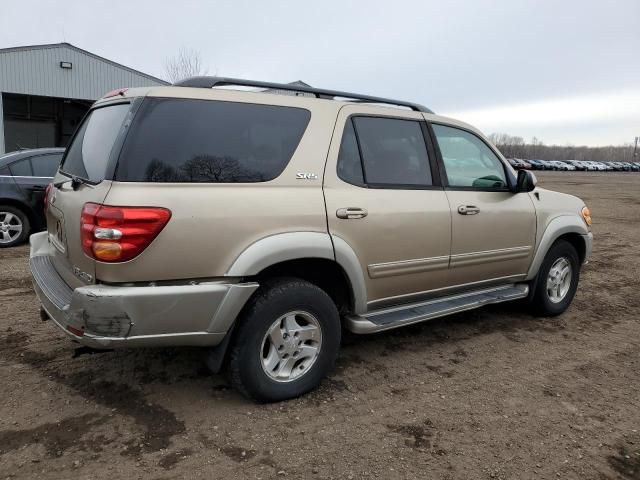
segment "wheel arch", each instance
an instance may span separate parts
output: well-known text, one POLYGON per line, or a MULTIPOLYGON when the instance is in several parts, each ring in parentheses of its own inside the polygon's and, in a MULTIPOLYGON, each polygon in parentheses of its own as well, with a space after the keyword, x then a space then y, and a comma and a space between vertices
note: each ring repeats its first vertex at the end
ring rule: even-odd
POLYGON ((536 276, 548 251, 555 242, 560 239, 568 241, 577 250, 581 264, 585 261, 590 252, 590 246, 586 240, 590 233, 583 220, 579 216, 564 215, 555 218, 548 224, 541 238, 530 266, 527 275, 526 280, 531 280, 536 276))
POLYGON ((30 224, 30 228, 34 227, 36 220, 35 215, 31 208, 23 202, 19 200, 13 198, 7 197, 0 197, 0 206, 4 205, 13 207, 18 209, 25 214, 30 224))
POLYGON ((236 259, 227 271, 225 276, 263 278, 270 275, 295 275, 317 284, 322 288, 330 290, 335 296, 339 295, 331 285, 330 279, 337 279, 337 285, 346 286, 349 296, 349 310, 354 313, 364 313, 366 309, 366 292, 363 273, 356 255, 352 248, 341 238, 322 232, 287 232, 266 237, 255 242, 245 249, 236 259))

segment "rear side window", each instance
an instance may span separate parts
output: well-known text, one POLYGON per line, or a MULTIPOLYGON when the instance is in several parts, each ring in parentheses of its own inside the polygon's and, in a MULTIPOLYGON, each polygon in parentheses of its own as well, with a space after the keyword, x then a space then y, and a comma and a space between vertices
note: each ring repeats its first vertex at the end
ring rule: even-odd
POLYGON ((8 166, 13 176, 33 176, 30 163, 29 158, 26 158, 19 161, 13 163, 8 166))
POLYGON ((344 181, 357 185, 364 183, 371 186, 394 188, 428 186, 433 185, 431 170, 424 135, 419 121, 377 117, 354 117, 346 124, 338 161, 338 176, 344 181), (362 159, 360 164, 360 154, 362 159))
POLYGON ((364 186, 363 170, 353 123, 350 118, 346 123, 341 143, 338 161, 338 177, 349 183, 360 186, 364 186))
POLYGON ((50 154, 48 155, 44 155, 36 156, 31 158, 31 162, 34 176, 39 177, 53 177, 59 165, 62 158, 62 154, 50 154))
POLYGON ((61 168, 62 172, 94 182, 101 182, 105 177, 111 152, 116 139, 122 128, 126 116, 130 108, 130 104, 126 103, 97 108, 91 111, 76 134, 68 150, 61 168))
POLYGON ((188 182, 201 183, 260 182, 272 180, 282 173, 296 149, 310 120, 310 112, 299 108, 191 99, 156 99, 146 99, 137 114, 120 156, 116 173, 116 180, 146 182, 188 182))

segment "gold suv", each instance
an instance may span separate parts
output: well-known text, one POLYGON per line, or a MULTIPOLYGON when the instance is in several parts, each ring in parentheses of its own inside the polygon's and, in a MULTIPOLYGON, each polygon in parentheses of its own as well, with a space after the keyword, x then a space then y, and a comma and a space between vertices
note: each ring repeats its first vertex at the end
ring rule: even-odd
POLYGON ((281 400, 303 394, 318 385, 331 369, 339 349, 342 327, 356 333, 378 332, 498 302, 526 299, 537 313, 548 316, 561 314, 571 303, 577 287, 580 269, 593 248, 589 211, 579 198, 537 188, 534 175, 526 170, 516 173, 492 144, 475 128, 412 103, 308 87, 212 77, 192 77, 173 86, 116 90, 95 103, 76 132, 46 196, 47 231, 31 236, 30 268, 43 313, 73 340, 94 348, 185 345, 207 347, 207 362, 212 370, 226 369, 235 388, 257 401, 281 400))

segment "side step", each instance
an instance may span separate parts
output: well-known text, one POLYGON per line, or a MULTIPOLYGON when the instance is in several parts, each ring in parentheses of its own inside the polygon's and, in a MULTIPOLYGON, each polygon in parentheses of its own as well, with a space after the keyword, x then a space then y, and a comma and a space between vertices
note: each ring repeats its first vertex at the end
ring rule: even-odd
POLYGON ((442 297, 425 302, 393 307, 375 311, 359 316, 348 316, 346 327, 353 332, 359 334, 372 333, 391 329, 477 308, 489 304, 498 303, 525 298, 530 290, 527 284, 511 284, 491 288, 473 291, 446 297, 442 297))

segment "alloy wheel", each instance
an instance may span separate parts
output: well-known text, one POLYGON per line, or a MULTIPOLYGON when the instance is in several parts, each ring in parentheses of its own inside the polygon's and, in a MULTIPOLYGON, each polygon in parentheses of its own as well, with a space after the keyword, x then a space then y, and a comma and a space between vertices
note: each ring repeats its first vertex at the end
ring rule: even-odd
POLYGON ((560 257, 554 262, 549 271, 546 284, 547 294, 551 302, 555 303, 559 303, 565 298, 571 287, 572 273, 572 269, 570 261, 565 257, 560 257))
POLYGON ((302 311, 293 311, 281 316, 270 327, 263 338, 261 350, 261 362, 263 370, 271 379, 280 382, 291 382, 306 374, 311 368, 317 359, 322 345, 322 331, 319 321, 310 313, 302 311))
POLYGON ((0 211, 0 243, 6 244, 15 241, 22 234, 23 226, 23 222, 18 216, 11 212, 4 211, 0 211))

